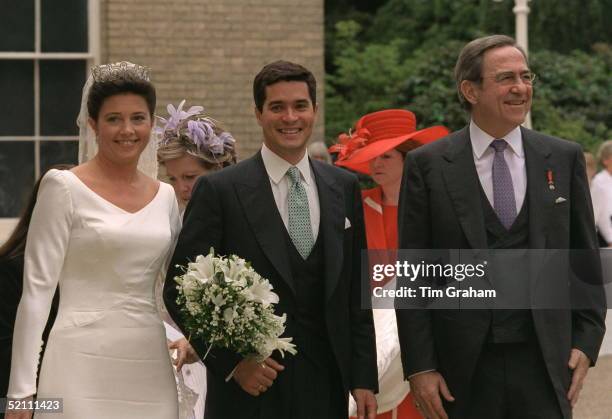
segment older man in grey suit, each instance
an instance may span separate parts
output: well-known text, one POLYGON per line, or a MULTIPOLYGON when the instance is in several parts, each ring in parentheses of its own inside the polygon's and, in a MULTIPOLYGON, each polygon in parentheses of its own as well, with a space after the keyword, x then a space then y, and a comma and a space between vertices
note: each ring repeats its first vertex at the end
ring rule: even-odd
MULTIPOLYGON (((454 70, 460 99, 471 114, 470 125, 445 138, 411 152, 406 157, 399 212, 399 245, 405 249, 596 249, 597 245, 583 155, 577 144, 541 134, 520 126, 530 109, 535 75, 529 69, 525 53, 512 38, 500 34, 473 40, 462 50, 454 70)), ((417 405, 427 418, 497 419, 570 418, 589 367, 594 365, 604 333, 605 299, 596 286, 595 303, 586 309, 534 310, 436 310, 416 309, 396 310, 404 373, 410 381, 417 405)), ((517 283, 525 282, 523 277, 515 275, 517 283)), ((564 287, 562 280, 554 286, 564 287)))

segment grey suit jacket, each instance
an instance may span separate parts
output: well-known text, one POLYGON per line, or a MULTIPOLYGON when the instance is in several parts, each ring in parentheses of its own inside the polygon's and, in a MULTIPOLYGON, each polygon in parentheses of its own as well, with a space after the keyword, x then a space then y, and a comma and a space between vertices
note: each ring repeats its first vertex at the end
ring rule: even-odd
MULTIPOLYGON (((474 162, 468 127, 413 151, 406 156, 401 192, 398 218, 399 230, 399 247, 406 249, 487 249, 487 243, 479 181, 474 162)), ((529 226, 529 249, 596 249, 597 245, 584 159, 580 147, 576 144, 521 128, 526 161, 529 226), (549 189, 547 171, 554 173, 555 190, 549 189), (555 202, 560 196, 567 200, 561 204, 555 202)), ((397 317, 404 373, 407 377, 417 372, 435 369, 443 374, 455 398, 467 397, 470 381, 490 327, 491 314, 489 310, 398 310, 397 317)), ((532 310, 532 317, 549 374, 565 415, 571 417, 566 397, 571 377, 567 365, 571 348, 579 348, 595 363, 605 330, 605 301, 602 290, 596 292, 591 310, 532 310)), ((600 283, 602 277, 595 277, 593 281, 600 283)))

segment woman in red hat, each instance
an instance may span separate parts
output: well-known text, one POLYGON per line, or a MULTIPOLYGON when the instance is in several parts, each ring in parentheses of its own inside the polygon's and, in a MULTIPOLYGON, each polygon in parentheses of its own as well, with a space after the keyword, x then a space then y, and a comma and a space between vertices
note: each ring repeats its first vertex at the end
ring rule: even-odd
MULTIPOLYGON (((362 191, 365 224, 368 249, 397 249, 398 239, 397 210, 405 155, 408 151, 447 135, 450 131, 440 125, 416 131, 416 119, 413 113, 407 110, 393 109, 380 111, 368 114, 359 119, 353 132, 348 135, 342 134, 339 138, 339 143, 330 148, 330 152, 338 152, 338 158, 335 164, 370 176, 378 186, 362 191)), ((422 417, 415 407, 413 398, 409 391, 409 385, 403 376, 394 310, 386 309, 373 309, 376 332, 379 382, 378 407, 378 419, 421 419, 422 417)))

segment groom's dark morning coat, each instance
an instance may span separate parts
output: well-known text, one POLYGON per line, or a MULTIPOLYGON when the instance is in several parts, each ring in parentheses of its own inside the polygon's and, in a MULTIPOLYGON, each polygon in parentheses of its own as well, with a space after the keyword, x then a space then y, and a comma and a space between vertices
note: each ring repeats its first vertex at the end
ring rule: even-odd
MULTIPOLYGON (((184 264, 199 254, 206 254, 212 246, 219 255, 235 254, 247 260, 260 275, 269 279, 280 299, 276 307, 277 314, 287 313, 285 336, 291 336, 303 355, 312 339, 301 326, 304 306, 320 307, 322 313, 310 313, 322 319, 321 334, 326 337, 328 351, 317 356, 330 361, 336 372, 336 393, 341 395, 342 409, 346 412, 347 391, 356 388, 377 389, 376 349, 371 311, 360 309, 360 265, 361 251, 365 246, 363 218, 358 183, 355 176, 332 166, 315 160, 310 161, 318 190, 320 205, 320 222, 319 235, 324 271, 320 272, 322 290, 303 294, 320 295, 319 301, 302 304, 296 290, 304 285, 295 283, 292 271, 288 235, 275 203, 269 179, 261 155, 258 154, 236 165, 203 177, 198 181, 186 211, 184 223, 165 283, 164 296, 168 310, 180 327, 181 320, 176 303, 174 275, 178 274, 175 264, 184 264)), ((224 381, 242 358, 233 352, 213 348, 204 361, 208 370, 205 418, 212 419, 270 418, 289 419, 290 400, 317 383, 291 380, 293 355, 286 355, 285 359, 274 357, 286 366, 272 386, 258 397, 253 397, 241 389, 234 379, 224 381)), ((194 347, 202 358, 208 349, 204 341, 192 341, 194 347)), ((313 405, 320 401, 312 400, 313 405)))
MULTIPOLYGON (((480 191, 479 178, 475 167, 468 127, 407 154, 401 193, 399 216, 399 247, 410 249, 487 249, 487 236, 481 199, 486 199, 480 191)), ((526 200, 529 220, 528 237, 530 249, 596 249, 597 244, 582 151, 577 144, 544 135, 521 127, 527 176, 526 200), (554 176, 554 191, 548 185, 547 170, 554 176)), ((405 377, 420 372, 434 369, 440 372, 457 400, 469 398, 470 381, 491 327, 491 310, 401 310, 396 311, 405 377)), ((572 348, 580 349, 595 363, 604 333, 605 300, 597 291, 593 310, 531 310, 535 331, 547 370, 565 418, 572 417, 566 397, 571 378, 568 362, 572 348)))

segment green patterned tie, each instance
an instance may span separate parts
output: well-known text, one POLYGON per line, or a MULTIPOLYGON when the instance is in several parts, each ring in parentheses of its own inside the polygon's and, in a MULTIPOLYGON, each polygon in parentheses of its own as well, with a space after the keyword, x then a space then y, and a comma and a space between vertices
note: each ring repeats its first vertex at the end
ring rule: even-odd
POLYGON ((287 174, 290 181, 290 185, 288 195, 288 230, 293 243, 303 259, 306 259, 310 253, 314 245, 314 239, 310 219, 310 215, 308 199, 306 191, 301 182, 299 169, 293 166, 288 169, 287 174))

